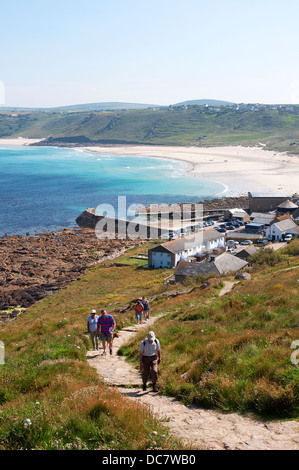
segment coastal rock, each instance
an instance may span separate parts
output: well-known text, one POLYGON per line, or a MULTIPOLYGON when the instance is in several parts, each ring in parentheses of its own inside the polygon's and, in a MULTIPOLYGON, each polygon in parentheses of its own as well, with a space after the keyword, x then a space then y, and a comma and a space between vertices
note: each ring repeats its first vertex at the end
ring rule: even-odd
POLYGON ((77 223, 79 227, 94 229, 96 226, 97 222, 103 218, 102 216, 97 216, 95 213, 95 209, 93 208, 89 208, 84 211, 77 217, 76 222, 77 223))
POLYGON ((217 285, 221 282, 220 279, 214 278, 210 278, 212 279, 209 279, 200 286, 200 289, 204 289, 208 287, 213 285, 217 285))
POLYGON ((242 280, 251 280, 251 275, 249 273, 245 272, 241 273, 238 273, 235 277, 235 279, 242 280))
POLYGON ((71 230, 67 229, 59 232, 48 232, 31 236, 23 236, 15 235, 0 239, 0 322, 11 319, 10 313, 13 308, 28 308, 37 301, 54 293, 80 277, 86 268, 107 259, 111 259, 129 248, 146 242, 142 240, 123 240, 111 239, 99 240, 92 229, 77 229, 71 230))

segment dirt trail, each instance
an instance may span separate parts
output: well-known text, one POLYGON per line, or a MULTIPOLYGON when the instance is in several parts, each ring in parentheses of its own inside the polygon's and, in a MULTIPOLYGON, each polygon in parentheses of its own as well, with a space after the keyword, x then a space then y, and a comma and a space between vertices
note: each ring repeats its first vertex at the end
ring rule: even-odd
POLYGON ((175 398, 161 395, 150 391, 143 392, 141 388, 142 379, 139 372, 126 362, 124 357, 116 355, 118 348, 129 341, 140 328, 144 328, 144 337, 156 318, 151 318, 147 323, 123 329, 120 333, 120 337, 114 340, 113 355, 101 356, 103 350, 87 352, 88 363, 97 370, 104 382, 119 389, 120 393, 149 407, 153 414, 167 426, 171 434, 181 439, 181 441, 200 449, 219 450, 299 450, 299 421, 282 422, 276 421, 264 422, 234 413, 230 414, 223 414, 216 411, 203 409, 194 405, 186 406, 175 398))
POLYGON ((223 296, 232 290, 233 288, 238 282, 228 281, 223 281, 224 285, 224 286, 221 290, 219 294, 220 297, 223 296))

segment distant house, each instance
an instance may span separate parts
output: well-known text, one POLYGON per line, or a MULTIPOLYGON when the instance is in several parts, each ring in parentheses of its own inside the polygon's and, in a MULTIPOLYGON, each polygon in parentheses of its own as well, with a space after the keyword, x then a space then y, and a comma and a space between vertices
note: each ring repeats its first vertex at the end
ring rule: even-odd
POLYGON ((254 246, 255 245, 249 245, 238 251, 235 255, 237 257, 241 259, 246 260, 251 256, 255 254, 259 251, 259 248, 254 246))
POLYGON ((293 214, 298 207, 298 205, 289 200, 287 200, 277 206, 277 215, 289 214, 293 214))
POLYGON ((229 219, 237 219, 243 221, 247 221, 249 220, 249 216, 247 212, 245 210, 237 208, 233 208, 235 209, 227 209, 224 213, 224 218, 229 219))
POLYGON ((236 272, 242 270, 248 265, 247 261, 238 258, 226 252, 209 260, 205 260, 199 263, 179 262, 174 274, 176 282, 181 282, 187 277, 192 277, 200 275, 206 276, 212 274, 218 275, 225 274, 232 272, 236 272))
POLYGON ((266 236, 268 239, 273 241, 278 240, 280 241, 283 240, 286 234, 291 234, 294 236, 299 236, 299 227, 291 218, 287 218, 278 222, 276 222, 272 224, 267 228, 266 229, 266 236))
POLYGON ((218 275, 220 274, 213 262, 207 262, 203 261, 199 263, 179 262, 176 269, 174 273, 175 281, 180 282, 184 281, 188 277, 195 277, 200 275, 205 276, 212 274, 218 275))
POLYGON ((213 229, 209 229, 201 232, 196 232, 191 235, 174 240, 163 243, 148 250, 148 263, 149 267, 160 268, 171 268, 177 266, 178 261, 190 261, 189 258, 201 253, 209 251, 218 250, 225 246, 225 236, 213 229))
POLYGON ((267 194, 254 193, 248 192, 249 200, 249 208, 250 214, 253 212, 267 212, 276 209, 278 205, 282 203, 288 199, 289 195, 285 194, 275 194, 271 193, 267 194))
POLYGON ((260 223, 256 223, 252 222, 252 223, 247 224, 245 229, 246 231, 246 233, 253 233, 257 234, 261 233, 264 229, 265 225, 260 223))
POLYGON ((250 218, 253 224, 254 223, 262 224, 265 226, 269 226, 274 219, 275 219, 276 215, 275 213, 265 213, 253 212, 252 214, 251 212, 250 218))

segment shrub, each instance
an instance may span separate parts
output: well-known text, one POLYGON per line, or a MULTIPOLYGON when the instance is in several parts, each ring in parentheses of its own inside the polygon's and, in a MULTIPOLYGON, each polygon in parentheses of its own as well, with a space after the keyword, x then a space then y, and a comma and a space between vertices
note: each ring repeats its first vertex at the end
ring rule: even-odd
POLYGON ((270 248, 261 248, 258 252, 248 258, 248 262, 250 266, 256 265, 260 266, 265 265, 270 266, 274 266, 283 260, 282 256, 276 252, 275 252, 270 248))

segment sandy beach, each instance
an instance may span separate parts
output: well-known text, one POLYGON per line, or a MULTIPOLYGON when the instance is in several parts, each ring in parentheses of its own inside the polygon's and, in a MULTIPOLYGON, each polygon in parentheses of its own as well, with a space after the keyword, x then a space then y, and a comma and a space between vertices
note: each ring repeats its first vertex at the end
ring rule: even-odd
MULTIPOLYGON (((261 193, 266 194, 271 193, 289 196, 299 192, 299 156, 275 151, 264 150, 262 146, 251 147, 235 146, 202 148, 196 147, 191 147, 127 145, 128 146, 105 146, 79 147, 79 149, 109 155, 129 155, 127 156, 162 158, 182 161, 190 164, 188 171, 190 175, 219 182, 225 186, 222 196, 236 196, 245 195, 249 192, 261 193)), ((40 142, 42 139, 31 139, 21 137, 12 139, 0 139, 0 145, 13 145, 22 146, 40 142)))
POLYGON ((8 139, 1 138, 0 141, 0 146, 27 146, 31 144, 40 142, 45 139, 33 139, 27 138, 20 137, 16 138, 6 138, 8 139))
POLYGON ((299 156, 267 150, 263 150, 262 146, 258 147, 250 147, 234 146, 203 148, 193 147, 147 146, 126 146, 110 147, 105 146, 101 147, 84 147, 87 151, 98 152, 108 155, 122 155, 163 158, 191 163, 190 174, 194 176, 220 182, 228 188, 222 196, 236 196, 245 195, 249 192, 272 193, 290 196, 299 192, 299 156))

